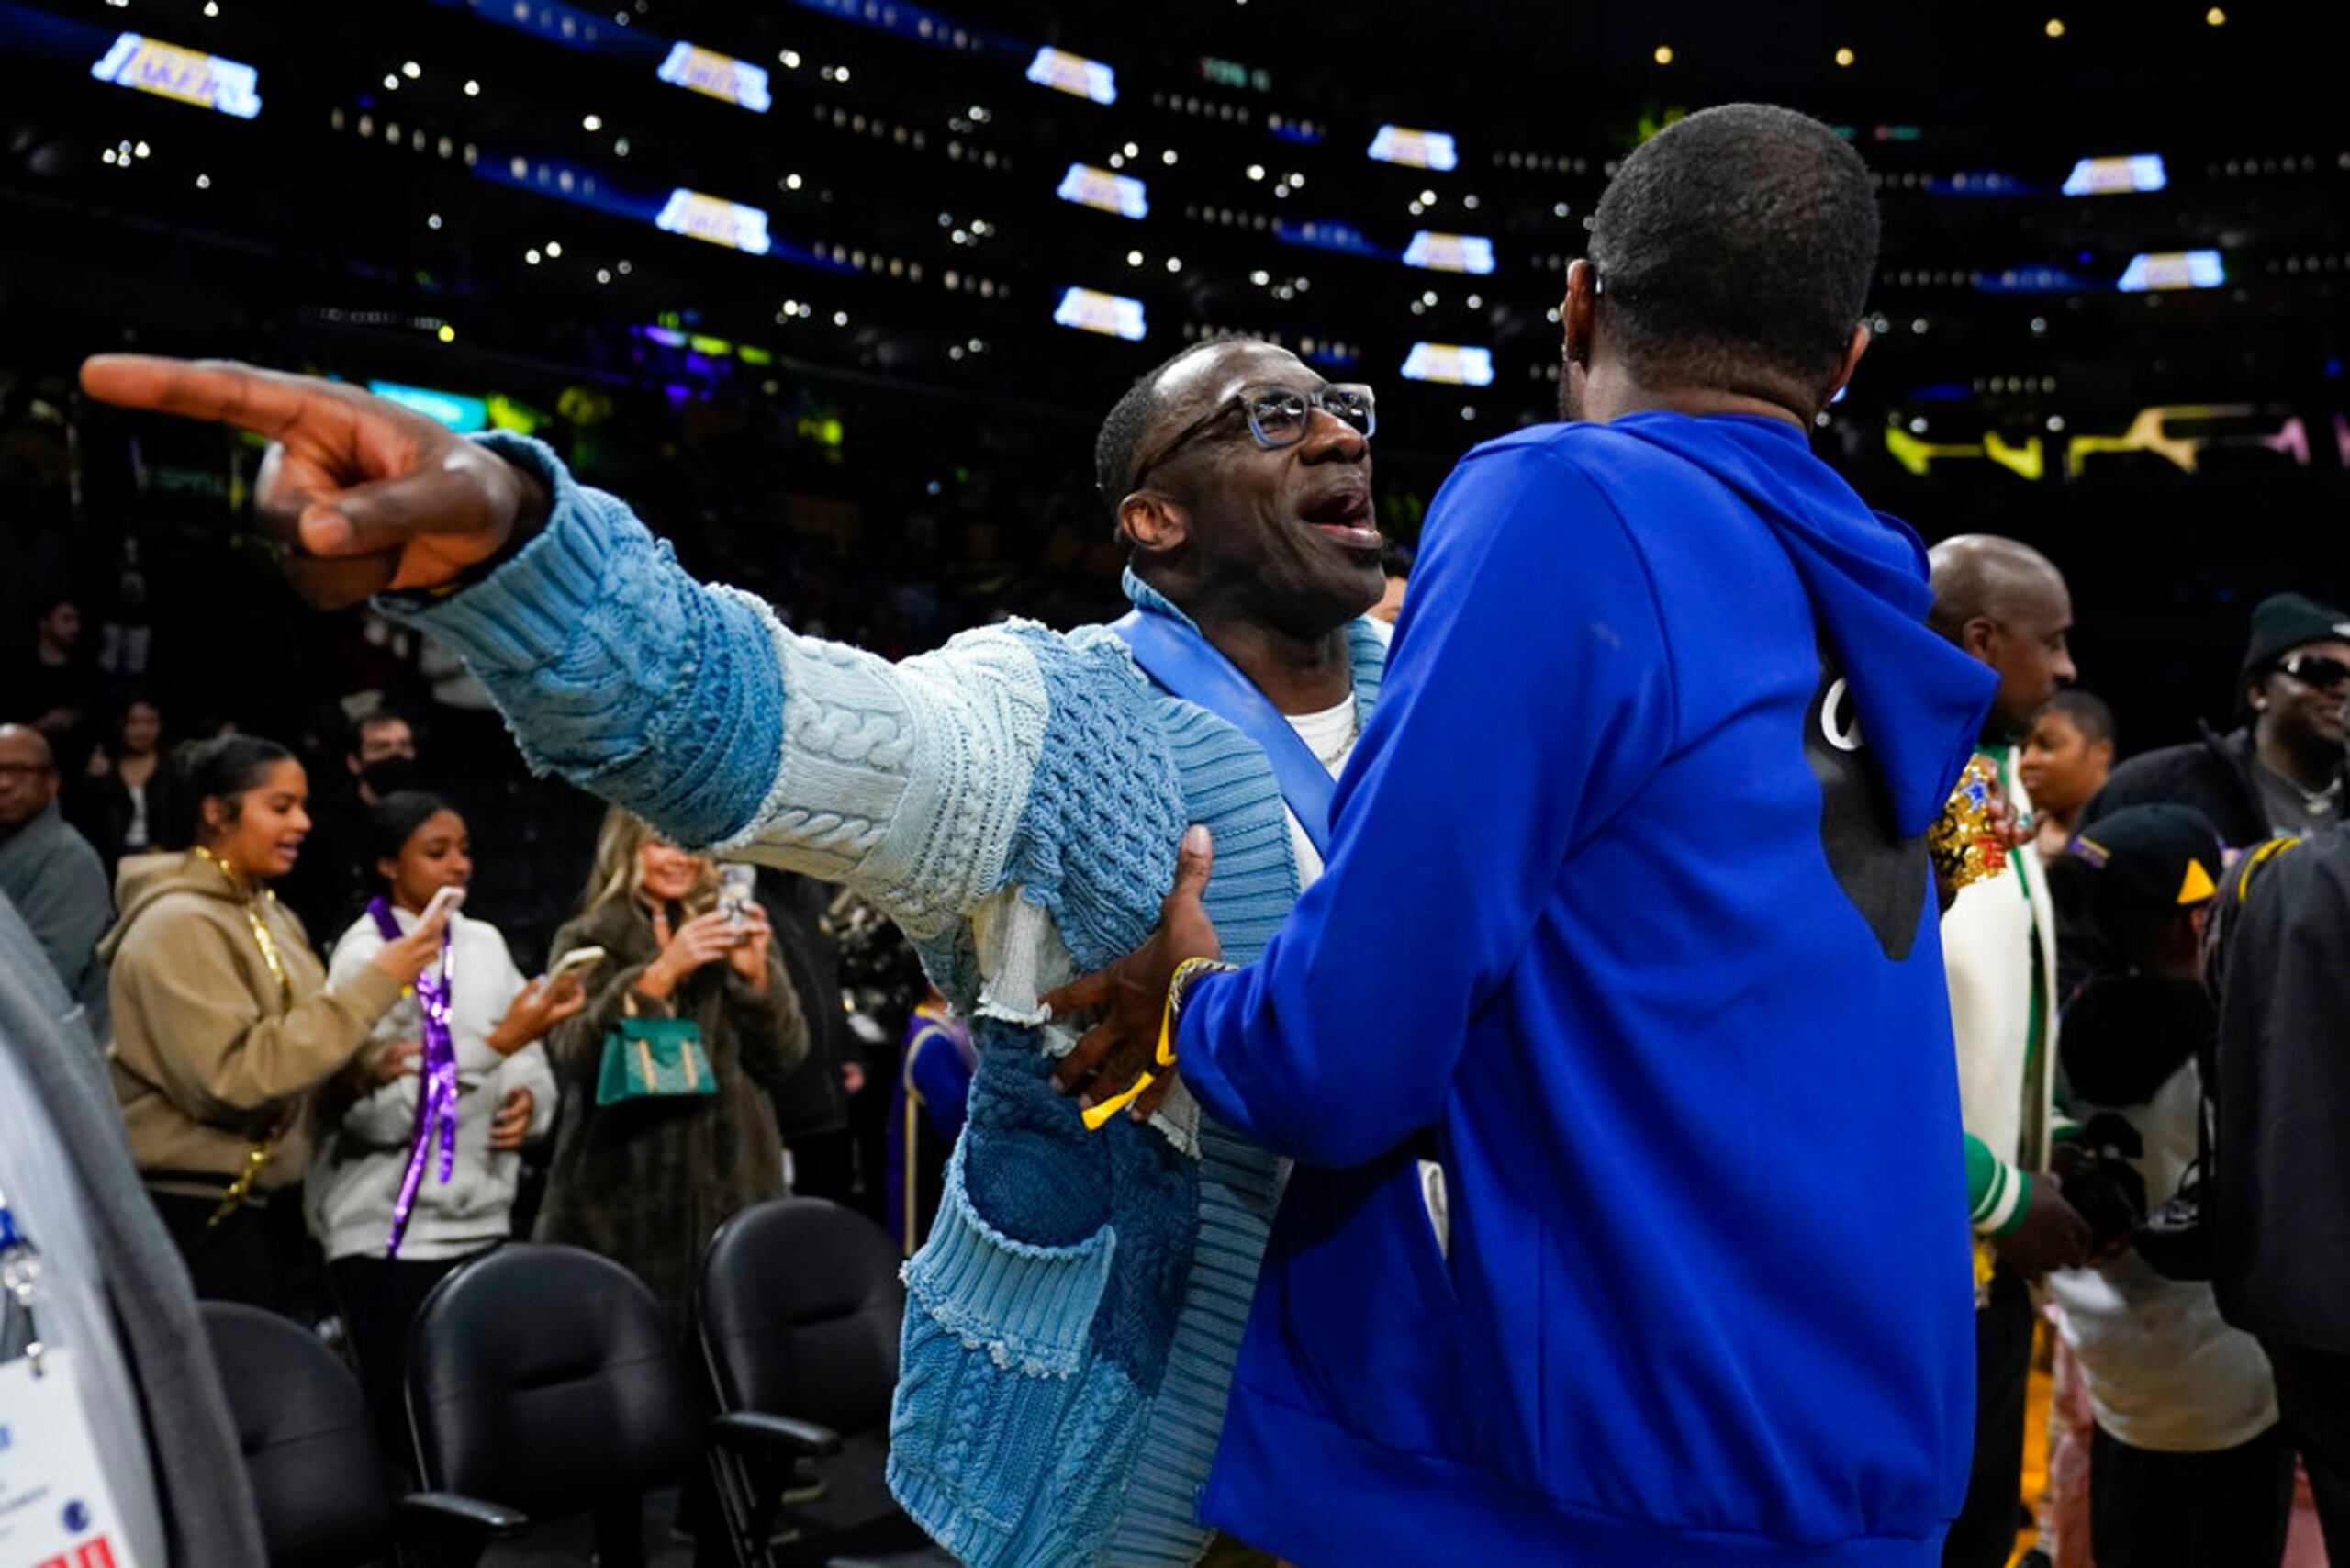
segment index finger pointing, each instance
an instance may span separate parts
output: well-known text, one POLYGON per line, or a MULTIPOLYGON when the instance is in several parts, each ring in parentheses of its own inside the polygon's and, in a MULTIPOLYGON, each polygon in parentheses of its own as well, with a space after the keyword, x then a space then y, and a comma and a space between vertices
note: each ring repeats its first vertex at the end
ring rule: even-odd
POLYGON ((329 383, 221 360, 188 361, 140 354, 100 354, 84 361, 80 380, 84 393, 106 403, 229 424, 274 439, 304 419, 341 400, 329 383))

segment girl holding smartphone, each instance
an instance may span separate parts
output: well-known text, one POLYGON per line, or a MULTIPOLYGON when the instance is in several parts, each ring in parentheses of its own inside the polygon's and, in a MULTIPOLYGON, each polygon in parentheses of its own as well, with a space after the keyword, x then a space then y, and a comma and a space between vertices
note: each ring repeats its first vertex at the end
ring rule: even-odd
POLYGON ((525 981, 498 928, 453 910, 473 874, 465 822, 446 801, 427 793, 403 790, 385 798, 370 815, 366 853, 377 896, 334 946, 329 980, 364 970, 380 951, 446 908, 447 945, 375 1027, 358 1065, 320 1096, 307 1209, 311 1231, 327 1251, 330 1274, 377 1417, 397 1427, 403 1346, 413 1312, 443 1275, 509 1237, 523 1143, 544 1136, 555 1114, 558 1090, 540 1036, 580 1012, 587 995, 579 975, 525 981), (447 1182, 442 1180, 437 1132, 392 1245, 399 1201, 415 1155, 419 1101, 429 1086, 424 1066, 425 1001, 440 1005, 442 997, 455 1070, 454 1155, 447 1182))

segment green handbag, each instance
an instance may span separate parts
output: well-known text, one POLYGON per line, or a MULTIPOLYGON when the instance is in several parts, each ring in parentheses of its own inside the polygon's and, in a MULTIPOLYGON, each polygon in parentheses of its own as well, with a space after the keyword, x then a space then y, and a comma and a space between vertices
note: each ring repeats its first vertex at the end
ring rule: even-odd
POLYGON ((605 1034, 595 1103, 600 1107, 636 1099, 713 1095, 719 1089, 695 1021, 672 1017, 643 1018, 636 1016, 633 992, 623 997, 624 1015, 605 1034))

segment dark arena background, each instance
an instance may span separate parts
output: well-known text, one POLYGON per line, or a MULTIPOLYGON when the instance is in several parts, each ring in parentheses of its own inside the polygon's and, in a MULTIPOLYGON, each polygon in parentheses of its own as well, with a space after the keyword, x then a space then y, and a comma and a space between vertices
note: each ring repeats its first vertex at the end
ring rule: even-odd
MULTIPOLYGON (((444 738, 496 727, 477 708, 431 706, 453 675, 378 622, 301 613, 240 520, 258 443, 86 408, 71 388, 79 358, 113 347, 235 357, 376 386, 460 427, 531 430, 640 508, 695 569, 768 595, 793 623, 901 654, 1008 612, 1066 624, 1114 608, 1118 554, 1089 478, 1094 424, 1134 375, 1201 335, 1262 335, 1382 394, 1378 490, 1382 527, 1408 543, 1446 469, 1468 447, 1554 411, 1561 278, 1617 158, 1681 113, 1748 97, 1800 107, 1849 133, 1881 184, 1886 246, 1870 308, 1877 344, 1818 440, 1866 497, 1934 537, 1980 529, 2042 547, 2072 578, 2082 680, 2119 709, 2125 754, 2224 717, 2249 604, 2269 590, 2348 593, 2350 151, 2339 7, 2267 3, 2101 5, 1356 4, 1219 0, 1126 8, 992 0, 829 0, 265 4, 259 0, 0 0, 0 626, 19 654, 39 600, 70 592, 107 634, 149 633, 148 673, 176 736, 221 722, 323 743, 336 700, 369 689, 425 707, 444 738)), ((568 900, 585 849, 551 807, 515 830, 563 835, 533 906, 568 900)))

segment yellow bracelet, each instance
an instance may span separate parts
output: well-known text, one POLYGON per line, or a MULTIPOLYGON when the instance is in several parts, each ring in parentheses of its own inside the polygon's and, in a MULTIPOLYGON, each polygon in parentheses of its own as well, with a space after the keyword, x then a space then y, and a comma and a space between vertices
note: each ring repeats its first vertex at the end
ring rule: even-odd
MULTIPOLYGON (((1192 976, 1204 970, 1228 970, 1234 967, 1213 959, 1194 958, 1181 962, 1170 978, 1155 1056, 1156 1065, 1161 1069, 1175 1066, 1174 1025, 1178 1001, 1192 976)), ((1082 1121, 1088 1130, 1098 1130, 1133 1102, 1155 1081, 1156 1074, 1146 1070, 1125 1091, 1082 1112, 1082 1121)))

